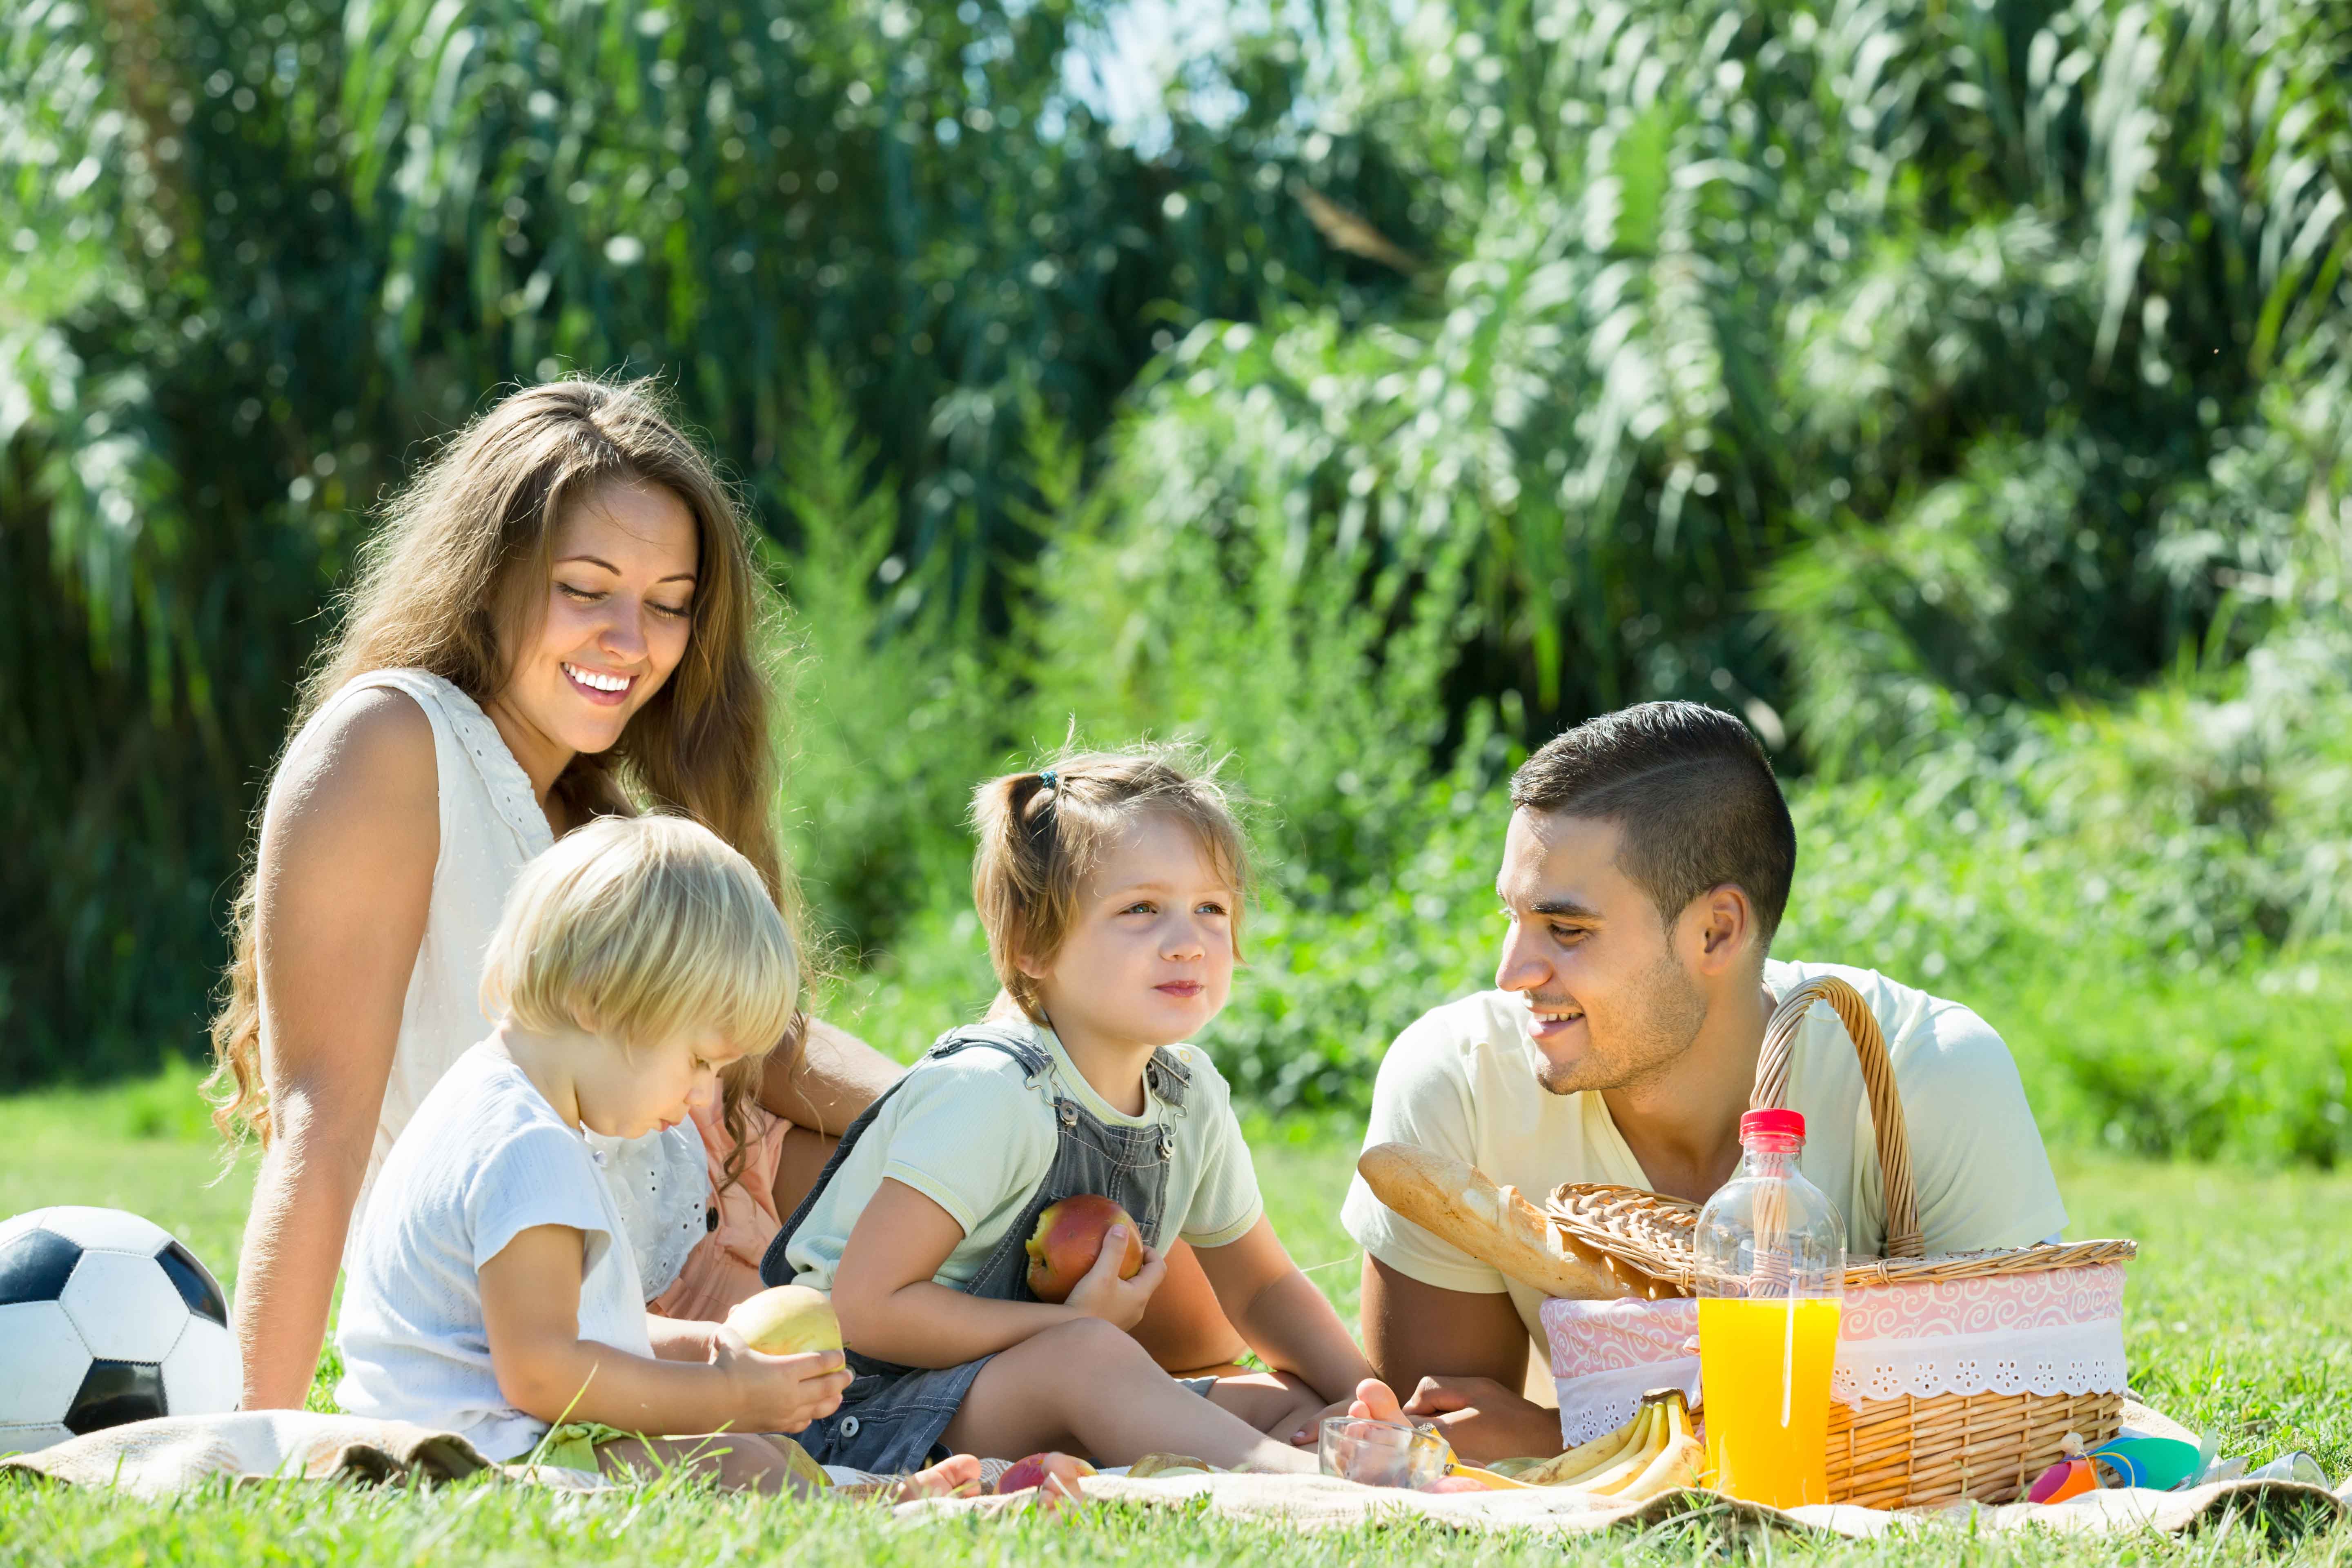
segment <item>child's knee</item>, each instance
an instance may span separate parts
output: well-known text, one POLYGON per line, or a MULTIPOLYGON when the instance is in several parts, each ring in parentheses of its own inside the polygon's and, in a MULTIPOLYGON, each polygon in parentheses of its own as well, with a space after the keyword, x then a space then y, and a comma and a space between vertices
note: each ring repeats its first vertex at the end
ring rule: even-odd
POLYGON ((1087 1318, 1059 1325, 1034 1337, 1029 1343, 1037 1346, 1037 1352, 1074 1373, 1095 1377, 1117 1374, 1148 1367, 1157 1373, 1157 1367, 1142 1346, 1129 1334, 1101 1320, 1087 1318))

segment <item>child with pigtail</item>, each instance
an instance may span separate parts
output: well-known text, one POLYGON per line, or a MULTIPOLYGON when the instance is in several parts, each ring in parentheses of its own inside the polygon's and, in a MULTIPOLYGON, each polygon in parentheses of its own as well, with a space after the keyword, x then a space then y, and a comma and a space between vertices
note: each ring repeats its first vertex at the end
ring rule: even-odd
POLYGON ((1178 751, 1066 755, 1044 770, 992 779, 976 793, 974 891, 995 968, 1021 1018, 953 1030, 849 1129, 814 1190, 771 1246, 761 1276, 831 1290, 856 1375, 835 1411, 812 1423, 800 1439, 819 1460, 869 1470, 911 1470, 949 1451, 1010 1458, 1058 1448, 1117 1466, 1154 1451, 1191 1454, 1220 1468, 1312 1471, 1316 1460, 1290 1441, 1372 1373, 1328 1303, 1291 1262, 1266 1219, 1226 1086, 1192 1037, 1221 1011, 1230 989, 1247 878, 1244 838, 1221 786, 1178 751), (1224 1312, 1271 1372, 1256 1375, 1171 1379, 1129 1334, 1165 1271, 1160 1254, 1174 1237, 1192 1244, 1224 1312), (1067 1260, 1033 1257, 1027 1244, 1061 1201, 1084 1194, 1116 1202, 1140 1232, 1140 1268, 1124 1279, 1129 1238, 1115 1226, 1074 1285, 1045 1280, 1067 1260))

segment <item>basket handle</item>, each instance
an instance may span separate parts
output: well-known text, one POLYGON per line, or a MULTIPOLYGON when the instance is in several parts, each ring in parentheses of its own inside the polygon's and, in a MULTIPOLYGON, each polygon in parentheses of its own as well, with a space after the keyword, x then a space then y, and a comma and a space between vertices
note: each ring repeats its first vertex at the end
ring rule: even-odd
POLYGON ((1843 1023, 1853 1045, 1870 1104, 1882 1176, 1886 1227, 1885 1256, 1913 1259, 1925 1256, 1906 1126, 1891 1064, 1880 1027, 1860 994, 1844 980, 1826 974, 1806 983, 1782 1000, 1769 1022, 1758 1065, 1750 1109, 1782 1109, 1786 1099, 1792 1047, 1797 1030, 1814 1002, 1826 999, 1843 1023))

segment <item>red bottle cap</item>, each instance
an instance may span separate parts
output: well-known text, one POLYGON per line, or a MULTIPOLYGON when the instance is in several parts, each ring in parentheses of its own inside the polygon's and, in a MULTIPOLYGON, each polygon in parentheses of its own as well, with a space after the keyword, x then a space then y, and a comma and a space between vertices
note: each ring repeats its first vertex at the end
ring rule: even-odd
POLYGON ((1740 1119, 1739 1132, 1742 1142, 1758 1135, 1804 1137, 1805 1124, 1801 1113, 1788 1110, 1763 1110, 1746 1112, 1740 1119))

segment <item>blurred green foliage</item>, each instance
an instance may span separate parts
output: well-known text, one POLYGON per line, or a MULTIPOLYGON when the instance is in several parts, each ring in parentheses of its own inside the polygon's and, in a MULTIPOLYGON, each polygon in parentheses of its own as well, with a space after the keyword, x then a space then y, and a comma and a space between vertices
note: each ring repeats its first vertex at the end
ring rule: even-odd
MULTIPOLYGON (((0 15, 0 573, 11 614, 0 618, 0 826, 16 850, 0 862, 0 901, 17 913, 0 952, 0 1082, 150 1065, 161 1045, 192 1046, 255 793, 281 742, 289 689, 373 503, 436 440, 510 384, 574 370, 663 374, 787 548, 832 563, 834 517, 799 515, 779 488, 780 457, 800 435, 807 355, 827 354, 867 447, 894 477, 886 548, 843 593, 889 597, 892 631, 933 586, 990 629, 1005 625, 1011 570, 1035 550, 1035 498, 1017 460, 1032 419, 1097 438, 1125 386, 1183 321, 1251 313, 1268 287, 1355 310, 1402 286, 1391 273, 1329 252, 1290 195, 1281 49, 1255 46, 1234 66, 1255 85, 1241 117, 1213 131, 1179 113, 1164 150, 1147 159, 1114 139, 1066 79, 1075 37, 1102 21, 1089 1, 810 5, 789 0, 681 7, 644 0, 449 5, 256 0, 30 0, 0 15)), ((1328 160, 1317 176, 1372 212, 1386 187, 1355 158, 1328 160)))
POLYGON ((1108 127, 1075 85, 1113 13, 1092 0, 948 6, 560 0, 268 5, 240 0, 26 0, 0 33, 0 548, 5 558, 0 897, 24 914, 0 953, 0 1080, 108 1072, 194 1043, 224 895, 298 668, 373 497, 500 384, 567 371, 660 370, 754 501, 798 645, 787 809, 803 876, 844 955, 836 1003, 889 1049, 908 1051, 992 989, 966 898, 961 805, 977 777, 1066 735, 1192 734, 1232 754, 1268 855, 1248 974, 1211 1043, 1245 1089, 1270 1107, 1360 1104, 1382 1046, 1418 1010, 1483 983, 1503 777, 1526 747, 1599 708, 1660 695, 1709 700, 1747 716, 1790 775, 1806 847, 1782 952, 1871 964, 1971 1002, 2011 1037, 2052 1128, 2137 1150, 2329 1162, 2344 1157, 2352 842, 2352 16, 2321 0, 1423 3, 1239 12, 1230 41, 1185 68, 1141 137, 1108 127))

